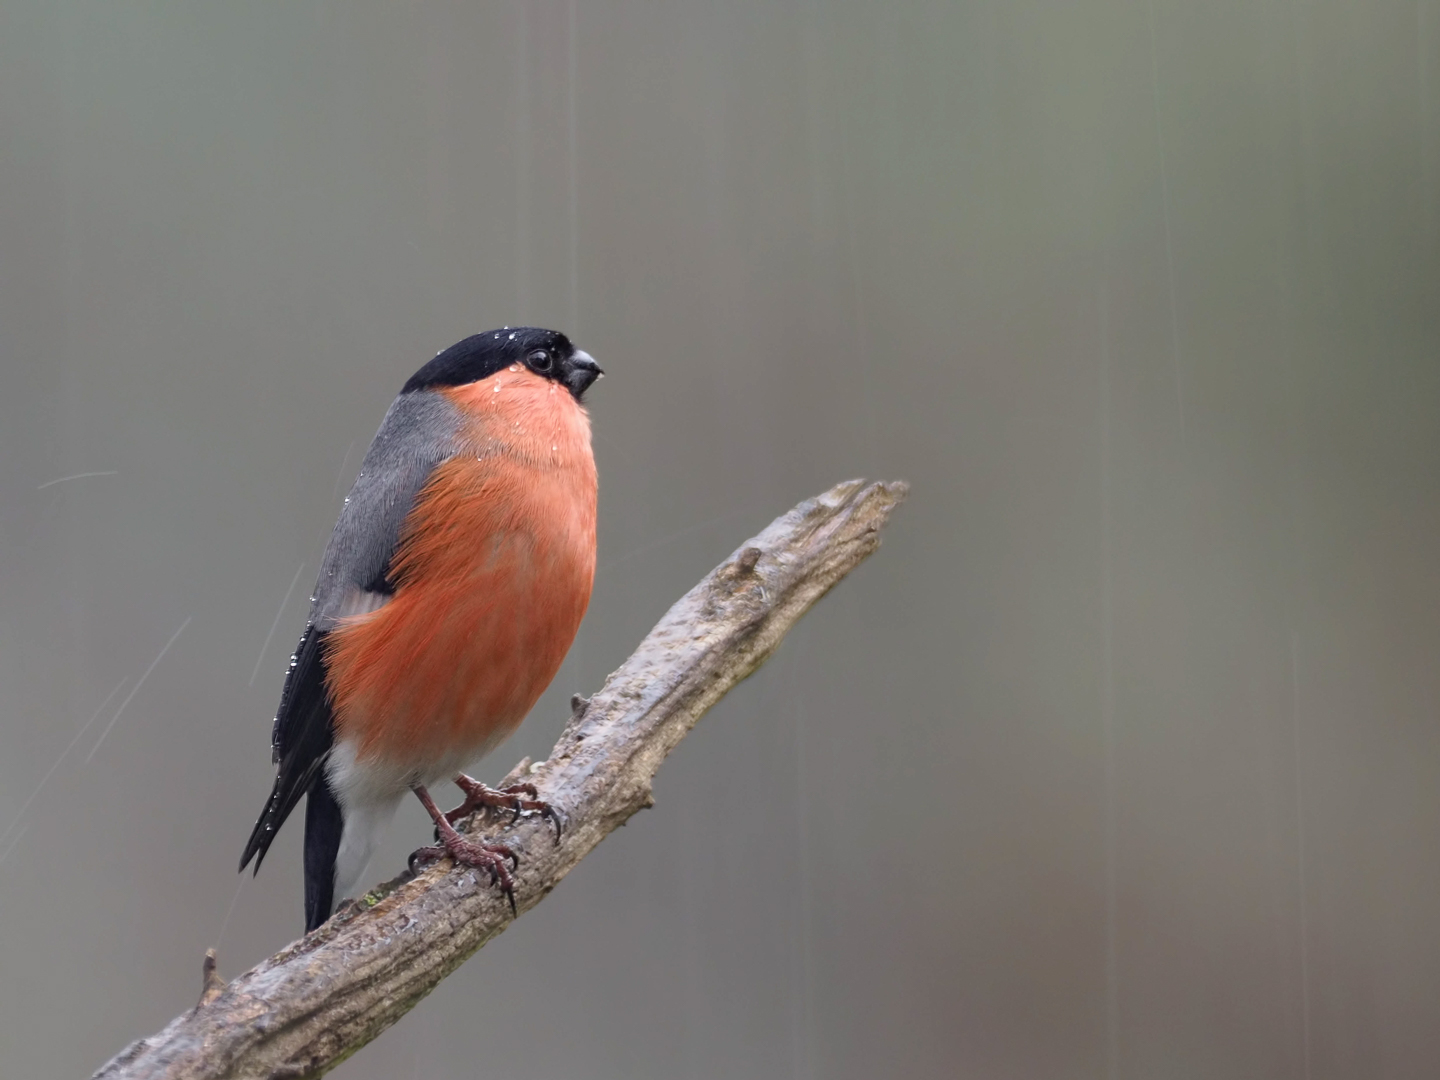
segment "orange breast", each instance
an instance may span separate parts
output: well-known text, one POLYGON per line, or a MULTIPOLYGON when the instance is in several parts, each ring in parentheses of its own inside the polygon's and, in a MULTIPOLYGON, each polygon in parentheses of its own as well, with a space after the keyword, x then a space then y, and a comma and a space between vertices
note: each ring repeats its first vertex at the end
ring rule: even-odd
POLYGON ((492 748, 520 723, 557 672, 589 604, 595 563, 596 478, 587 416, 566 390, 525 370, 512 368, 481 382, 446 391, 469 421, 460 452, 435 470, 406 522, 390 577, 399 584, 391 601, 379 610, 347 621, 331 635, 327 664, 338 737, 356 744, 357 758, 424 773, 438 761, 474 759, 492 748))

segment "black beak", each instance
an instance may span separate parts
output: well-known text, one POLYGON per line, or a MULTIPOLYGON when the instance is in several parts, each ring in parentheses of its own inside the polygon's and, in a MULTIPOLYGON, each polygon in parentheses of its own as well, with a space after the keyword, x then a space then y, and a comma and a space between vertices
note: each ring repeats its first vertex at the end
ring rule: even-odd
POLYGON ((574 397, 579 401, 587 389, 605 373, 590 355, 582 350, 576 350, 569 359, 565 382, 574 397))

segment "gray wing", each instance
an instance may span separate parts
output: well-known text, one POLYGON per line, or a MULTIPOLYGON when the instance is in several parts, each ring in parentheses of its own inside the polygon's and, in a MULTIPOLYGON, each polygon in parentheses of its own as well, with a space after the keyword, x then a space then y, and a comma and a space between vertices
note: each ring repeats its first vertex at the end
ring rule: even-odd
MULTIPOLYGON (((461 419, 453 404, 436 392, 416 391, 398 397, 387 413, 365 457, 326 550, 313 596, 310 618, 287 675, 272 733, 273 757, 278 767, 273 791, 254 828, 242 856, 241 869, 254 857, 257 870, 275 834, 303 795, 313 788, 333 744, 333 716, 326 686, 324 641, 340 617, 380 608, 394 591, 386 575, 405 520, 433 469, 452 454, 461 419)), ((322 883, 329 880, 322 871, 310 872, 310 850, 316 843, 328 850, 331 863, 339 837, 339 817, 331 814, 324 838, 311 835, 317 828, 307 820, 307 909, 328 908, 328 894, 311 898, 311 877, 322 883)))
POLYGON ((405 519, 433 469, 453 453, 461 420, 455 405, 434 391, 419 391, 401 395, 389 409, 366 455, 325 552, 313 597, 311 623, 324 631, 332 628, 337 619, 381 607, 394 588, 386 576, 405 519))

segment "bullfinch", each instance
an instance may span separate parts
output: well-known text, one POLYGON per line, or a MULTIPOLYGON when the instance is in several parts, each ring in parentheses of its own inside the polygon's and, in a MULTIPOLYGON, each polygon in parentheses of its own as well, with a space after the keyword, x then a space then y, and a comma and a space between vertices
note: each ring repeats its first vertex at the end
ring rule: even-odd
POLYGON ((603 371, 561 333, 537 328, 506 328, 469 337, 438 354, 411 377, 387 412, 362 464, 325 552, 306 628, 290 664, 272 734, 275 786, 243 852, 240 868, 260 864, 277 831, 303 795, 307 797, 304 843, 304 901, 307 932, 329 919, 339 898, 352 895, 388 822, 406 792, 414 792, 434 820, 438 843, 415 853, 420 858, 448 857, 486 872, 515 906, 510 876, 519 859, 503 844, 477 842, 458 834, 452 823, 480 805, 543 814, 560 830, 560 818, 529 784, 493 790, 462 772, 512 733, 556 675, 589 603, 595 566, 597 477, 583 396, 603 371), (427 789, 449 777, 464 791, 463 804, 446 814, 439 810, 427 789))

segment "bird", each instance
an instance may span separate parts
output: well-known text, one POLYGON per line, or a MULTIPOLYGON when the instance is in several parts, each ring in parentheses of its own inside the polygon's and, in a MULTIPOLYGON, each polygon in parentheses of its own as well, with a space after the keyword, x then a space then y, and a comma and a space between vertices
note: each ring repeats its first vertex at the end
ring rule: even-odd
POLYGON ((587 610, 595 571, 597 480, 585 394, 604 371, 562 333, 535 327, 508 327, 466 337, 419 368, 391 404, 360 467, 326 548, 306 624, 285 678, 271 736, 275 783, 242 853, 241 872, 253 861, 255 874, 283 822, 304 796, 304 909, 307 934, 328 920, 340 899, 352 896, 386 827, 407 791, 416 794, 434 822, 437 843, 417 850, 410 862, 446 857, 482 870, 515 908, 512 871, 520 858, 504 844, 466 839, 453 824, 481 805, 540 815, 554 824, 558 844, 562 817, 527 783, 493 790, 463 772, 513 733, 555 676, 587 610), (461 788, 465 800, 449 813, 440 811, 429 789, 448 778, 461 788))

